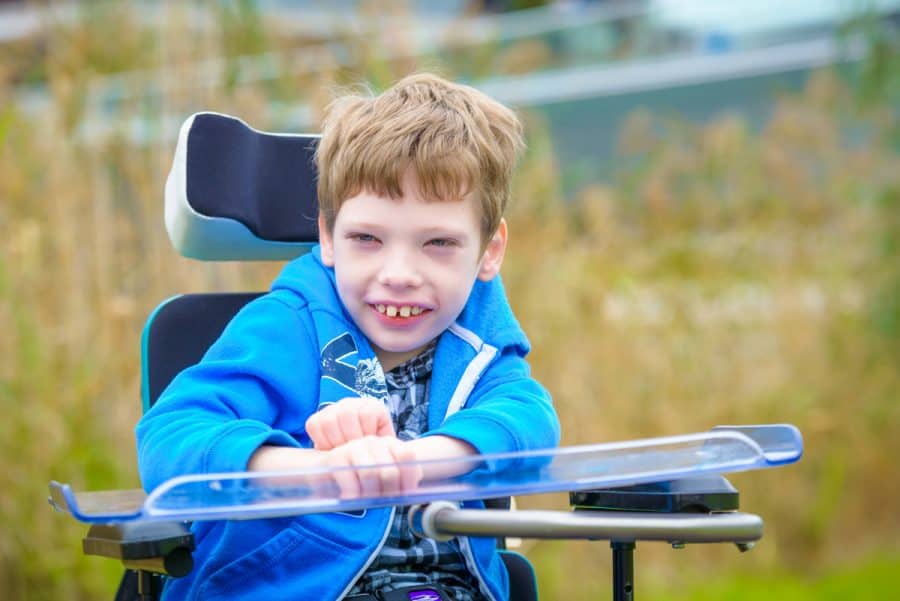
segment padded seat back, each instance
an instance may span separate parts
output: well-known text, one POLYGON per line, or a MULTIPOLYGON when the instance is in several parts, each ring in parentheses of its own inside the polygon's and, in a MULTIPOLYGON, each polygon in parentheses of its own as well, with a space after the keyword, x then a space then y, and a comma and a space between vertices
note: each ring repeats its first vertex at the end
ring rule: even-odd
POLYGON ((231 318, 245 305, 263 293, 206 293, 175 296, 163 302, 147 320, 142 339, 142 403, 145 412, 152 406, 169 383, 182 370, 199 362, 210 346, 220 335, 231 318))

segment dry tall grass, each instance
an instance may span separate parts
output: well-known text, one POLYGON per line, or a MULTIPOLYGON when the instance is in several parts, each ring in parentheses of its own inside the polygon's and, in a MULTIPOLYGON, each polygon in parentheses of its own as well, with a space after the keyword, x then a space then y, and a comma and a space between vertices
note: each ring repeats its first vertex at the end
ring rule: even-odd
MULTIPOLYGON (((748 556, 723 553, 722 548, 691 548, 679 554, 648 544, 639 549, 642 569, 674 591, 712 569, 764 574, 784 568, 810 573, 880 550, 894 549, 900 521, 891 501, 900 491, 895 459, 900 451, 900 361, 897 316, 900 162, 896 153, 897 115, 884 109, 854 114, 852 95, 832 73, 813 77, 804 95, 782 99, 764 131, 753 133, 737 118, 725 116, 704 127, 659 122, 637 112, 622 142, 624 167, 617 182, 584 190, 575 205, 565 206, 551 187, 557 180, 551 154, 535 152, 518 183, 520 203, 511 221, 512 249, 504 273, 518 315, 533 339, 535 371, 554 393, 563 421, 564 442, 572 444, 703 430, 718 423, 791 422, 804 431, 806 455, 800 464, 772 472, 733 476, 742 493, 743 506, 764 516, 768 530, 760 547, 748 556)), ((591 598, 608 590, 608 549, 595 543, 537 543, 529 553, 559 571, 545 591, 551 598, 591 598), (595 575, 586 581, 563 577, 567 571, 595 575)))
MULTIPOLYGON (((640 550, 642 579, 686 581, 709 567, 765 574, 779 564, 810 572, 871 551, 898 550, 896 457, 900 455, 898 309, 898 201, 897 120, 889 100, 875 101, 862 111, 838 78, 822 73, 801 96, 783 99, 763 132, 752 132, 737 118, 723 118, 705 127, 660 123, 638 112, 622 142, 622 168, 618 180, 584 190, 574 203, 562 200, 559 173, 537 119, 531 125, 531 149, 516 181, 516 204, 510 217, 512 243, 504 277, 514 306, 534 345, 533 371, 554 392, 568 444, 697 431, 721 423, 792 422, 806 435, 807 455, 796 467, 732 478, 743 492, 744 507, 766 518, 767 534, 759 548, 745 557, 697 547, 677 554, 652 546, 640 550)), ((275 47, 260 31, 224 36, 233 19, 198 34, 180 10, 169 8, 163 29, 146 30, 126 11, 109 10, 74 25, 54 25, 46 47, 24 47, 0 61, 14 75, 31 61, 47 82, 51 103, 34 115, 15 108, 11 76, 0 76, 0 352, 0 491, 0 588, 9 599, 109 598, 118 568, 110 562, 80 556, 82 528, 44 505, 47 481, 60 478, 86 490, 136 486, 132 430, 139 413, 138 344, 144 318, 159 301, 176 292, 264 288, 277 265, 200 264, 175 256, 163 232, 161 194, 172 148, 167 139, 137 147, 130 142, 128 118, 141 115, 160 125, 151 133, 172 133, 157 119, 163 107, 183 116, 199 108, 235 113, 264 129, 273 109, 265 101, 274 94, 286 102, 348 76, 337 68, 254 86, 243 85, 228 60, 206 73, 233 85, 186 85, 188 61, 275 47), (124 65, 160 70, 160 98, 125 100, 105 140, 88 140, 78 128, 94 74, 124 65)), ((533 543, 526 550, 538 562, 545 598, 589 598, 608 588, 605 544, 533 543)), ((411 65, 378 64, 376 76, 387 81, 411 65)), ((523 505, 559 503, 554 499, 524 499, 523 505)))

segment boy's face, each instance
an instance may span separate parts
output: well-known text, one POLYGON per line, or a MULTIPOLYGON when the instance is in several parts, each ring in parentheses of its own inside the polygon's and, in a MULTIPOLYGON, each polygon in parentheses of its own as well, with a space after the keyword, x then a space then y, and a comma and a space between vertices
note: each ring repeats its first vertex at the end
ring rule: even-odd
POLYGON ((427 202, 420 197, 414 173, 410 170, 404 179, 401 198, 395 199, 365 191, 345 201, 339 209, 332 232, 328 232, 320 218, 320 237, 323 262, 335 269, 338 292, 343 304, 372 345, 385 372, 415 356, 455 321, 464 306, 476 279, 489 280, 498 273, 506 246, 506 225, 504 221, 483 250, 480 223, 480 208, 471 194, 462 200, 427 202))

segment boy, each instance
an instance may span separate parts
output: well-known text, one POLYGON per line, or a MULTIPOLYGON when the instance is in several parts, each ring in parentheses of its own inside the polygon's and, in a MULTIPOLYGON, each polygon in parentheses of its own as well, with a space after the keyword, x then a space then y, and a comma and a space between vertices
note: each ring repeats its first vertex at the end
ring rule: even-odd
MULTIPOLYGON (((179 375, 137 426, 138 453, 143 485, 149 490, 170 478, 181 474, 379 464, 551 447, 559 442, 559 424, 546 391, 528 375, 528 343, 511 312, 498 277, 506 246, 508 229, 503 217, 512 171, 523 144, 521 125, 512 111, 471 88, 422 73, 404 79, 378 97, 341 97, 329 106, 317 152, 320 246, 287 265, 268 294, 242 309, 200 363, 179 375)), ((266 520, 196 523, 195 570, 186 578, 166 582, 165 599, 379 599, 415 584, 428 583, 448 599, 499 601, 508 597, 507 575, 492 539, 461 537, 445 543, 414 537, 405 521, 406 508, 378 508, 352 514, 335 513, 266 520)), ((341 494, 408 489, 430 474, 406 467, 340 477, 341 494)))

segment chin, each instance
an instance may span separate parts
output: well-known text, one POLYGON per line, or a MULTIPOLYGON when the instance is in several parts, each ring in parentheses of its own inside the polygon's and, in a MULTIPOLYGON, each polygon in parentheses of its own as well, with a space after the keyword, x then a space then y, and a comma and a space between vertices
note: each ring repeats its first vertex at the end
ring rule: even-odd
POLYGON ((427 345, 428 341, 419 343, 398 345, 378 345, 378 347, 387 352, 398 354, 413 352, 427 345))

